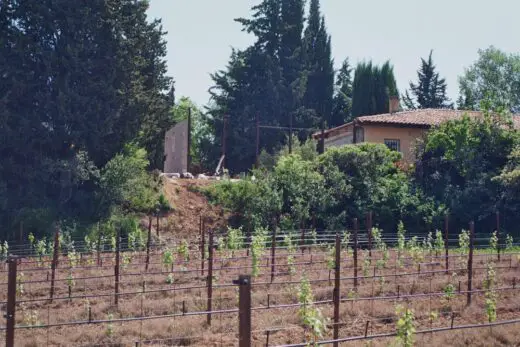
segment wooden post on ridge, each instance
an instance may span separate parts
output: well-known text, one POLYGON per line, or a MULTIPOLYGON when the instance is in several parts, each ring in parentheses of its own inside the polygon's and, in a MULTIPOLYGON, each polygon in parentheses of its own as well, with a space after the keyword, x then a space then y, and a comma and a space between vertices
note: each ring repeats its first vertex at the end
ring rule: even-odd
POLYGON ((211 321, 212 315, 211 313, 212 309, 213 277, 213 239, 214 235, 213 230, 209 230, 209 242, 208 249, 209 253, 208 266, 207 289, 207 325, 211 327, 211 321))

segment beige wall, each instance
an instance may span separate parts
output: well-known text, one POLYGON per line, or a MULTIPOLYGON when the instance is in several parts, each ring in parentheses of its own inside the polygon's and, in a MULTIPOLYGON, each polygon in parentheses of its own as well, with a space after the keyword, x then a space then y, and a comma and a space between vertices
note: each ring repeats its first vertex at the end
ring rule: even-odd
MULTIPOLYGON (((385 144, 385 139, 396 139, 400 140, 400 148, 404 161, 408 163, 411 163, 415 161, 415 150, 417 139, 422 138, 426 130, 427 129, 408 127, 402 127, 382 125, 364 125, 360 127, 364 128, 364 142, 377 143, 385 144)), ((353 140, 353 126, 347 126, 331 136, 331 137, 325 139, 325 148, 345 145, 346 144, 351 144, 353 140)))
POLYGON ((380 143, 384 144, 384 139, 399 139, 401 152, 403 155, 403 159, 407 162, 412 162, 415 160, 415 156, 414 152, 416 144, 416 140, 422 137, 426 130, 419 128, 412 128, 371 125, 363 125, 364 130, 365 142, 380 143))
POLYGON ((165 155, 164 170, 165 173, 185 173, 187 170, 188 133, 188 120, 185 120, 175 125, 173 128, 166 132, 165 137, 164 151, 165 155))

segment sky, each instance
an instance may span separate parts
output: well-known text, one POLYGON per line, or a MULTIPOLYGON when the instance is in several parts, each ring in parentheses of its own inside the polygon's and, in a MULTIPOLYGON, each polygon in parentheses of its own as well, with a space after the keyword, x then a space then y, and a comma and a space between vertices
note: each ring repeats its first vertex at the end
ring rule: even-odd
MULTIPOLYGON (((455 101, 458 96, 457 77, 478 58, 478 50, 492 45, 507 52, 520 52, 520 22, 517 17, 520 10, 520 0, 438 0, 434 1, 416 0, 321 0, 321 7, 332 42, 332 51, 336 69, 347 56, 352 64, 365 60, 380 64, 389 59, 394 66, 394 72, 400 92, 404 93, 410 81, 416 81, 421 56, 425 58, 433 48, 433 59, 441 76, 447 79, 449 96, 455 101)), ((226 67, 232 47, 242 49, 254 43, 254 37, 241 31, 241 24, 234 22, 234 18, 250 16, 250 8, 261 1, 257 0, 150 0, 149 17, 162 19, 164 30, 168 31, 167 40, 167 54, 168 73, 176 80, 176 97, 188 96, 200 106, 207 104, 209 97, 208 90, 212 83, 210 74, 226 67)))

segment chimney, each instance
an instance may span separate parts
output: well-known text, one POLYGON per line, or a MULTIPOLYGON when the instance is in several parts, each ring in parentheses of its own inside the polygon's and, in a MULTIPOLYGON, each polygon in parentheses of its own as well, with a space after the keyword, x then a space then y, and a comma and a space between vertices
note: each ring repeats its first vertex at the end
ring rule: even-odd
POLYGON ((399 103, 399 96, 390 96, 389 99, 389 113, 392 114, 399 111, 400 106, 399 103))

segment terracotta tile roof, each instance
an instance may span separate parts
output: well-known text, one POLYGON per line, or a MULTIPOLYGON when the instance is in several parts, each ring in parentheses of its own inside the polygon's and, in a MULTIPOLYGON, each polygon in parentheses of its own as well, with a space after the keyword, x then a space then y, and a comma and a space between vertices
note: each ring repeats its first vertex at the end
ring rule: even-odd
MULTIPOLYGON (((446 109, 422 109, 418 110, 413 110, 398 112, 391 114, 390 113, 368 116, 361 116, 356 118, 354 122, 361 125, 364 124, 383 124, 390 125, 429 128, 451 120, 455 120, 460 118, 465 114, 471 117, 481 117, 482 113, 479 111, 469 111, 446 109)), ((341 129, 351 124, 349 123, 335 128, 329 129, 325 131, 326 137, 331 133, 341 132, 341 129)), ((514 127, 520 130, 520 115, 514 115, 513 118, 514 127)), ((319 138, 321 134, 318 132, 313 135, 315 138, 319 138)))
POLYGON ((446 109, 421 109, 419 110, 414 110, 392 113, 382 114, 370 116, 362 116, 357 118, 359 124, 375 123, 394 124, 429 127, 435 126, 448 121, 459 119, 465 114, 469 115, 471 117, 480 117, 482 112, 474 111, 466 111, 446 109))

